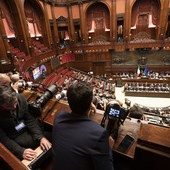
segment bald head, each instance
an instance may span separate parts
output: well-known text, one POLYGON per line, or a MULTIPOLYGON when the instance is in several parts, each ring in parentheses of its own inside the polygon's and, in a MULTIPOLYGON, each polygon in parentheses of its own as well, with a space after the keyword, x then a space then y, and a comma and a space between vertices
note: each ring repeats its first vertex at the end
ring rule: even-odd
POLYGON ((11 81, 10 77, 5 74, 0 73, 0 84, 8 84, 9 85, 11 81))
POLYGON ((19 75, 17 74, 13 74, 11 77, 11 81, 15 82, 19 81, 19 75))

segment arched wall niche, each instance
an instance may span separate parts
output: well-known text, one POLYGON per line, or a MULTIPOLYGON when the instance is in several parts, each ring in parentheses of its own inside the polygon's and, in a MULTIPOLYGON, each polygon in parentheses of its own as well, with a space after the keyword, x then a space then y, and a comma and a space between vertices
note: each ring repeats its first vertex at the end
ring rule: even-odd
MULTIPOLYGON (((130 19, 129 22, 128 26, 129 24, 129 38, 131 34, 132 35, 133 32, 134 34, 134 32, 135 31, 131 30, 132 18, 133 7, 134 7, 136 3, 140 1, 141 0, 132 0, 129 5, 130 9, 129 16, 130 19)), ((161 9, 163 6, 163 0, 154 0, 158 5, 158 20, 156 26, 157 27, 159 26, 160 22, 161 9)), ((151 33, 151 37, 149 34, 148 36, 152 38, 150 39, 156 39, 158 30, 157 28, 149 33, 151 33)), ((133 40, 134 38, 134 36, 132 36, 132 38, 133 40)))
POLYGON ((13 37, 10 39, 10 43, 14 43, 12 44, 17 47, 22 51, 23 51, 27 54, 29 54, 27 39, 27 38, 24 27, 22 17, 21 10, 19 4, 20 3, 16 0, 2 0, 8 5, 8 9, 10 10, 12 22, 13 24, 15 35, 15 37, 13 37))
POLYGON ((26 2, 27 3, 32 7, 35 12, 36 10, 36 12, 38 16, 41 30, 41 37, 43 42, 41 43, 43 43, 47 46, 49 46, 49 38, 46 20, 44 10, 42 7, 42 6, 38 0, 24 0, 24 11, 25 9, 26 2))
POLYGON ((92 2, 88 4, 85 8, 84 12, 85 22, 86 39, 86 43, 92 42, 97 40, 97 41, 103 38, 104 41, 109 41, 110 37, 110 32, 111 24, 110 17, 111 19, 111 14, 110 9, 111 11, 109 4, 106 2, 101 1, 99 2, 92 2), (97 7, 99 7, 100 10, 100 7, 105 7, 101 10, 105 9, 105 13, 106 17, 104 18, 101 16, 92 19, 91 23, 90 24, 92 25, 87 26, 87 25, 89 21, 87 20, 91 19, 91 16, 89 16, 89 12, 96 8, 97 7), (94 27, 99 31, 94 31, 94 27), (102 27, 105 30, 103 31, 102 32, 102 27), (98 23, 98 28, 97 28, 96 24, 97 25, 98 23), (91 27, 91 30, 88 29, 91 27))
MULTIPOLYGON (((130 11, 132 11, 132 8, 135 2, 139 0, 132 0, 131 4, 130 5, 130 11)), ((161 6, 160 7, 164 6, 163 5, 163 0, 154 0, 157 1, 159 3, 160 3, 161 6)))

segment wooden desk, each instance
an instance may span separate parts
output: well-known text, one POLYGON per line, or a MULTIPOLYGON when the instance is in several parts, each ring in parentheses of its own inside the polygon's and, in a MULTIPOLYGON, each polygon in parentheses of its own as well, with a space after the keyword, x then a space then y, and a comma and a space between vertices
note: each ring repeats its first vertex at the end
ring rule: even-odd
POLYGON ((140 125, 141 123, 136 120, 138 119, 126 119, 124 123, 124 125, 122 125, 119 127, 118 136, 117 140, 113 148, 113 152, 114 151, 120 154, 128 157, 133 159, 135 154, 136 143, 138 136, 140 125), (130 148, 126 154, 122 153, 118 151, 117 150, 118 147, 121 142, 126 135, 127 134, 129 134, 135 138, 135 141, 130 148))
POLYGON ((4 169, 16 169, 23 170, 27 170, 27 167, 23 164, 22 163, 15 155, 14 156, 12 152, 10 152, 0 141, 0 170, 1 168, 4 169), (2 159, 2 163, 1 161, 2 159))
POLYGON ((131 96, 146 97, 159 97, 166 98, 170 98, 170 92, 155 92, 147 91, 149 92, 143 91, 125 91, 125 96, 131 96))
MULTIPOLYGON (((115 152, 133 159, 134 157, 136 145, 137 138, 140 126, 140 122, 137 122, 137 119, 126 119, 124 123, 124 125, 122 125, 119 127, 118 136, 117 140, 114 147, 113 146, 113 151, 115 151, 115 152), (122 152, 117 151, 118 146, 124 137, 127 133, 128 133, 134 137, 135 139, 135 141, 126 154, 120 153, 122 152)), ((54 98, 49 100, 48 100, 46 104, 43 106, 42 111, 41 117, 38 118, 42 120, 42 121, 52 126, 56 115, 62 110, 64 110, 70 112, 71 112, 71 110, 67 102, 68 101, 61 101, 63 100, 58 101, 54 98)), ((104 111, 100 110, 97 109, 97 113, 95 114, 90 114, 90 118, 100 124, 103 117, 104 111)), ((35 101, 35 97, 38 95, 33 95, 29 98, 29 102, 31 101, 35 101)), ((28 97, 28 94, 27 95, 28 97)))
MULTIPOLYGON (((120 154, 133 159, 135 154, 136 142, 137 140, 140 127, 140 125, 141 123, 136 120, 138 119, 132 119, 134 118, 129 119, 127 118, 124 123, 124 124, 119 127, 118 136, 117 140, 113 148, 113 151, 120 154), (135 138, 135 142, 133 144, 130 148, 128 152, 125 154, 118 151, 117 150, 118 147, 121 142, 127 133, 134 137, 135 138)), ((92 114, 91 113, 90 118, 95 121, 99 124, 100 124, 103 117, 103 115, 104 111, 99 111, 100 113, 97 112, 96 114, 92 114)))
MULTIPOLYGON (((42 113, 43 121, 48 124, 53 125, 54 121, 54 120, 56 116, 61 110, 65 110, 66 111, 71 112, 71 110, 67 102, 63 101, 59 101, 58 103, 58 101, 50 100, 49 103, 51 102, 52 104, 50 106, 50 109, 48 109, 48 115, 47 113, 43 111, 42 113)), ((48 103, 42 108, 44 108, 45 106, 49 106, 48 103)))
POLYGON ((153 125, 147 124, 141 124, 141 125, 137 142, 135 154, 135 159, 136 169, 142 170, 145 169, 149 169, 160 170, 169 169, 170 153, 170 128, 167 128, 153 125), (139 166, 140 164, 140 168, 139 166))
POLYGON ((134 83, 132 82, 139 83, 146 83, 146 82, 150 84, 151 83, 162 83, 169 84, 170 83, 170 79, 169 78, 161 79, 138 79, 136 78, 132 79, 128 78, 130 79, 122 79, 122 83, 123 87, 126 83, 134 83))
MULTIPOLYGON (((113 152, 114 151, 118 153, 133 159, 134 157, 135 152, 136 144, 137 139, 140 126, 140 122, 137 122, 137 119, 126 119, 123 125, 120 126, 118 134, 119 134, 116 142, 113 148, 113 152), (131 134, 135 139, 135 141, 129 150, 126 154, 120 153, 122 152, 117 151, 118 146, 127 133, 131 134)), ((61 101, 56 103, 52 103, 55 104, 55 105, 51 111, 48 114, 43 121, 48 124, 53 125, 54 119, 57 114, 62 110, 66 110, 66 111, 70 112, 71 110, 68 104, 64 100, 64 102, 61 101)), ((90 118, 95 121, 99 124, 100 124, 103 117, 103 115, 104 111, 99 110, 98 109, 96 114, 90 114, 90 118)), ((42 116, 42 118, 45 114, 43 111, 42 116)), ((50 103, 55 102, 53 101, 49 101, 50 103)))
POLYGON ((35 95, 35 92, 33 91, 28 90, 24 90, 23 92, 22 90, 22 93, 25 97, 27 100, 28 102, 30 98, 34 95, 35 95))
POLYGON ((142 122, 140 129, 138 139, 138 144, 148 147, 150 145, 151 145, 150 148, 153 148, 157 150, 158 151, 162 151, 168 154, 167 155, 170 159, 170 128, 158 126, 153 125, 149 124, 143 124, 142 122))

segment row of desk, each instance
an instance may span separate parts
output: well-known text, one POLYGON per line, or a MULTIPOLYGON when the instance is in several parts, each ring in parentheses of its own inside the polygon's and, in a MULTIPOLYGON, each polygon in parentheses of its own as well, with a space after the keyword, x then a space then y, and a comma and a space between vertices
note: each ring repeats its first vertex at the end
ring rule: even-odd
MULTIPOLYGON (((130 118, 126 118, 126 119, 123 125, 120 126, 118 133, 118 137, 116 142, 113 148, 113 151, 117 153, 133 159, 134 159, 135 155, 135 151, 137 144, 138 139, 139 141, 139 132, 142 133, 143 133, 140 138, 142 137, 142 139, 146 136, 148 135, 146 130, 144 134, 142 130, 141 132, 141 127, 145 127, 146 126, 153 129, 154 132, 154 129, 156 133, 158 127, 162 129, 162 132, 158 135, 162 137, 157 139, 157 137, 154 138, 153 142, 158 143, 158 140, 160 145, 162 141, 163 146, 164 144, 163 140, 169 141, 169 143, 166 143, 165 146, 170 148, 170 129, 168 128, 152 125, 146 124, 149 122, 144 121, 140 121, 136 119, 130 118), (134 137, 135 139, 135 141, 127 153, 125 154, 118 151, 117 150, 118 146, 127 133, 134 137), (169 133, 169 136, 162 136, 164 131, 169 133)), ((71 110, 67 102, 68 101, 55 101, 57 100, 53 98, 48 101, 43 108, 42 113, 42 115, 38 118, 40 119, 44 121, 44 122, 48 124, 53 125, 54 119, 57 114, 62 110, 67 110, 65 111, 71 112, 71 110)), ((104 111, 98 109, 96 114, 90 114, 90 118, 100 124, 103 117, 103 115, 104 111)), ((35 101, 37 94, 35 94, 29 91, 25 91, 23 94, 25 95, 29 102, 31 101, 35 101)), ((144 139, 147 140, 147 137, 144 139)))
POLYGON ((132 79, 128 78, 126 79, 122 78, 122 83, 123 87, 126 83, 134 83, 132 82, 137 83, 146 83, 146 82, 150 84, 151 83, 160 83, 169 84, 170 86, 170 77, 166 78, 158 79, 151 79, 147 78, 149 79, 141 78, 134 78, 132 79))
MULTIPOLYGON (((124 124, 119 127, 117 140, 112 148, 113 152, 122 156, 130 159, 134 161, 134 165, 136 165, 137 169, 167 169, 168 167, 167 165, 170 160, 170 128, 153 125, 149 124, 145 121, 140 121, 136 119, 126 118, 124 124), (135 141, 130 148, 126 154, 119 152, 117 149, 119 145, 127 133, 134 137, 135 141), (140 164, 140 167, 137 165, 140 164), (142 165, 141 163, 142 160, 142 165)), ((50 125, 53 125, 54 119, 57 114, 62 110, 71 111, 67 102, 68 101, 57 101, 53 98, 48 101, 43 108, 42 115, 37 118, 41 120, 50 125)), ((11 153, 7 150, 0 143, 0 158, 5 159, 10 166, 15 169, 14 167, 18 167, 25 170, 25 166, 15 156, 11 157, 11 153), (4 153, 3 156, 1 153, 4 153)), ((37 96, 41 95, 40 94, 30 91, 25 90, 23 93, 29 102, 31 101, 35 101, 37 96)), ((90 114, 90 118, 100 124, 103 117, 104 111, 98 110, 96 114, 90 114)))
POLYGON ((166 98, 170 98, 170 92, 166 92, 160 91, 161 92, 155 91, 156 92, 146 91, 134 91, 126 90, 125 92, 125 96, 129 96, 144 97, 157 97, 166 98))

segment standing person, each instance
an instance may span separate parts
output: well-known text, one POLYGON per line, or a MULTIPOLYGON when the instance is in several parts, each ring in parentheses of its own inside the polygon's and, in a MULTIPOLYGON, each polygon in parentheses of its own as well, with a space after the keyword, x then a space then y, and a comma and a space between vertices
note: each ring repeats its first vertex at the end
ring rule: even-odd
POLYGON ((52 139, 53 143, 53 170, 105 170, 103 169, 109 170, 113 170, 112 150, 109 145, 109 139, 110 141, 109 135, 107 130, 103 128, 98 124, 90 119, 89 116, 90 110, 95 108, 92 102, 93 92, 92 88, 83 82, 78 83, 73 85, 69 87, 67 92, 68 102, 70 107, 72 111, 71 113, 65 112, 67 111, 62 111, 56 115, 54 123, 52 139))
POLYGON ((32 159, 36 157, 36 153, 32 148, 38 147, 40 145, 44 151, 44 149, 48 149, 47 150, 51 147, 51 144, 44 136, 41 129, 36 121, 33 116, 29 113, 26 98, 21 94, 17 94, 16 92, 11 86, 7 85, 0 85, 0 142, 4 144, 10 151, 20 159, 32 160, 32 159))

